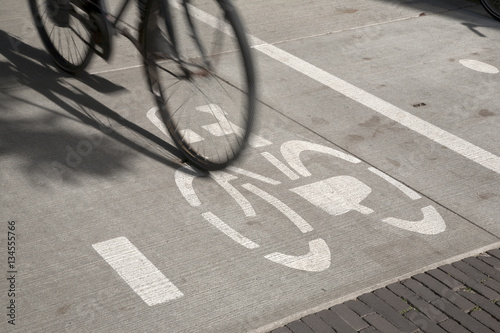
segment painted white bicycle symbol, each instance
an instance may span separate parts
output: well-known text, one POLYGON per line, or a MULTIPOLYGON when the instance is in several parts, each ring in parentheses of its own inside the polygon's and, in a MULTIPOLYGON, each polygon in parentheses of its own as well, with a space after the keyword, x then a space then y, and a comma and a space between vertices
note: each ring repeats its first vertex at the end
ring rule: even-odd
MULTIPOLYGON (((362 201, 368 197, 372 191, 370 187, 353 176, 335 176, 329 178, 289 189, 291 191, 332 216, 338 216, 354 211, 367 215, 374 213, 373 209, 363 205, 362 201)), ((348 163, 359 164, 361 160, 342 152, 319 144, 303 141, 294 140, 283 143, 280 150, 283 157, 287 164, 282 163, 278 158, 268 152, 263 152, 262 156, 282 172, 287 177, 292 180, 311 176, 310 172, 301 160, 301 154, 306 151, 332 156, 348 163)), ((268 260, 294 269, 312 272, 324 271, 330 267, 331 255, 328 244, 320 237, 309 242, 309 253, 299 256, 288 255, 280 252, 276 252, 263 256, 268 260)), ((253 180, 272 185, 280 185, 280 181, 237 168, 231 167, 226 171, 213 172, 209 175, 216 183, 230 195, 241 208, 246 217, 252 217, 256 215, 254 207, 238 188, 230 184, 240 176, 246 176, 253 180)), ((435 235, 445 231, 446 225, 442 217, 433 206, 426 206, 420 209, 424 217, 419 222, 392 217, 381 219, 385 223, 412 232, 428 235, 435 235)), ((255 185, 249 182, 240 186, 259 197, 278 210, 303 233, 312 232, 314 228, 290 207, 276 197, 255 185)), ((193 185, 196 178, 202 175, 190 167, 184 167, 177 170, 175 174, 176 183, 183 196, 192 207, 205 208, 202 203, 193 185)), ((240 245, 248 249, 257 249, 260 245, 246 237, 225 222, 211 211, 201 211, 203 218, 240 245)), ((419 194, 385 174, 374 168, 369 167, 368 170, 395 186, 403 193, 412 200, 417 200, 421 198, 419 194)))
MULTIPOLYGON (((355 177, 347 175, 339 175, 288 189, 311 204, 332 216, 339 216, 352 212, 370 216, 375 210, 361 203, 373 192, 371 187, 355 177)), ((296 181, 302 178, 307 178, 313 176, 300 158, 305 154, 310 153, 332 157, 352 165, 361 164, 360 160, 353 156, 327 146, 300 140, 292 140, 281 144, 280 153, 286 164, 269 152, 260 153, 265 160, 280 171, 287 180, 296 181)), ((212 225, 240 245, 250 250, 260 248, 259 244, 240 233, 202 204, 194 185, 195 178, 206 176, 190 167, 181 167, 175 173, 175 181, 182 195, 191 206, 200 209, 201 216, 212 225)), ((309 253, 297 256, 276 252, 265 255, 266 259, 290 268, 312 272, 324 271, 330 267, 331 255, 329 246, 321 237, 309 242, 309 253)), ((230 184, 242 176, 264 184, 276 186, 283 182, 253 172, 230 166, 226 171, 211 172, 210 177, 233 198, 248 219, 257 216, 254 207, 238 188, 230 184)), ((431 204, 420 208, 423 218, 415 221, 390 216, 382 219, 382 222, 407 231, 427 235, 435 235, 446 231, 446 224, 437 210, 431 204)), ((250 182, 246 182, 240 187, 260 198, 279 211, 304 234, 311 232, 315 229, 298 213, 278 198, 250 182)), ((412 201, 422 199, 420 195, 395 179, 373 167, 367 167, 369 171, 395 187, 412 201)), ((207 133, 192 133, 191 137, 196 140, 204 140, 203 135, 238 135, 237 126, 228 126, 223 133, 210 131, 211 127, 206 125, 207 133)), ((273 143, 252 133, 249 143, 253 148, 269 147, 273 143)), ((166 132, 158 118, 154 107, 148 113, 148 117, 161 131, 166 132)), ((206 107, 200 106, 198 109, 201 113, 206 107)), ((212 105, 211 109, 218 109, 212 105)))

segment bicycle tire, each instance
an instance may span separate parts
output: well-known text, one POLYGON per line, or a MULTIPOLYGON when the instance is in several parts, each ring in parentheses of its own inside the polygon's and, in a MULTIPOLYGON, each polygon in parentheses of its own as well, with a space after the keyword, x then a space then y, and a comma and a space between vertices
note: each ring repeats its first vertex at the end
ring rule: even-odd
POLYGON ((253 125, 256 102, 255 76, 251 52, 242 23, 233 5, 228 0, 201 1, 192 7, 188 5, 191 11, 202 14, 202 18, 190 16, 177 2, 171 4, 163 3, 168 6, 178 6, 172 22, 178 43, 169 40, 168 26, 160 14, 160 0, 149 0, 143 25, 142 38, 144 45, 144 62, 148 83, 154 95, 163 121, 173 141, 190 162, 199 168, 209 171, 225 168, 239 157, 246 146, 253 125), (178 46, 171 51, 178 54, 164 58, 155 53, 155 30, 158 25, 162 31, 163 37, 178 46), (225 28, 219 29, 201 21, 207 18, 225 28), (207 69, 207 59, 210 63, 210 69, 207 69), (182 69, 181 63, 190 70, 182 69), (221 30, 230 30, 229 35, 221 30), (190 34, 196 37, 187 38, 190 34), (205 12, 211 12, 208 17, 205 12), (203 12, 198 9, 201 5, 203 12))
POLYGON ((53 59, 55 63, 60 69, 71 74, 76 74, 86 68, 92 58, 95 42, 92 33, 88 27, 88 22, 82 22, 73 15, 71 15, 71 11, 78 11, 82 18, 90 21, 90 17, 88 13, 77 8, 70 1, 52 0, 29 0, 30 8, 37 30, 46 49, 53 59))
POLYGON ((481 0, 481 3, 486 11, 494 18, 499 21, 500 21, 500 0, 481 0))

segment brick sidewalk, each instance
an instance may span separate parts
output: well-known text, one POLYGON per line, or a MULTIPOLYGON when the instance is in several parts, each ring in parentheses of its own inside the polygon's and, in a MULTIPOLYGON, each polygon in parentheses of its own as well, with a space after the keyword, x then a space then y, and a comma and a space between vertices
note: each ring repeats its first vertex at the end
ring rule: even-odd
POLYGON ((373 333, 377 332, 388 333, 409 332, 454 333, 470 332, 481 333, 500 332, 500 263, 500 248, 475 257, 471 257, 426 272, 363 295, 358 298, 305 317, 273 331, 270 333, 348 333, 352 332, 373 333))

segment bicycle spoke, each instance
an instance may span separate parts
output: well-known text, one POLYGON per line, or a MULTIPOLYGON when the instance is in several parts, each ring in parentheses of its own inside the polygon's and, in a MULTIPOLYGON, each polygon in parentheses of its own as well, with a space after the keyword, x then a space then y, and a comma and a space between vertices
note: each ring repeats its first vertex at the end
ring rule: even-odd
MULTIPOLYGON (((83 16, 76 12, 74 6, 74 2, 61 3, 55 9, 50 2, 39 0, 29 0, 30 8, 34 17, 36 18, 36 27, 47 51, 51 54, 56 64, 63 70, 74 74, 84 69, 89 62, 93 52, 93 42, 88 26, 88 17, 83 16)), ((83 12, 80 8, 79 11, 83 12)))
POLYGON ((202 0, 192 0, 192 6, 184 3, 180 11, 174 10, 175 14, 171 21, 180 42, 176 49, 179 59, 160 63, 154 56, 155 40, 153 36, 157 24, 165 29, 166 25, 161 17, 157 16, 158 9, 152 6, 147 19, 148 25, 144 35, 145 41, 147 72, 152 90, 160 88, 161 93, 156 95, 164 119, 172 137, 178 146, 192 162, 202 169, 218 169, 227 165, 237 158, 245 144, 251 128, 255 98, 251 59, 246 37, 232 8, 225 2, 202 0), (208 19, 210 25, 198 20, 202 15, 201 9, 214 16, 208 19), (192 9, 196 17, 189 17, 192 9))

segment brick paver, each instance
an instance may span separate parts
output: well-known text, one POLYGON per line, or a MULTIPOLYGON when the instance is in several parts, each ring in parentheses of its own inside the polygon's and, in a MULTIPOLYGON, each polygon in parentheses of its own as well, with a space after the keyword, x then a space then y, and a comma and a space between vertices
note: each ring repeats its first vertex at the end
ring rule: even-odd
POLYGON ((449 274, 456 279, 464 283, 466 286, 471 288, 477 292, 490 299, 496 299, 499 294, 492 290, 481 283, 476 281, 462 272, 456 268, 450 265, 446 265, 441 268, 443 270, 448 274, 449 274))
POLYGON ((313 314, 302 318, 302 321, 310 327, 314 332, 329 333, 335 333, 334 329, 324 321, 317 314, 313 314))
POLYGON ((348 324, 357 331, 359 331, 365 328, 369 327, 369 324, 365 321, 357 314, 352 310, 349 308, 344 304, 339 304, 329 309, 334 312, 340 317, 348 324))
POLYGON ((319 316, 328 324, 332 327, 338 332, 355 333, 357 332, 353 327, 348 324, 340 317, 334 312, 329 310, 325 310, 318 313, 319 316))
POLYGON ((396 311, 391 307, 384 301, 378 297, 377 297, 375 293, 370 293, 360 296, 358 299, 376 310, 381 315, 393 325, 398 328, 399 332, 406 332, 410 333, 416 331, 417 327, 402 315, 402 313, 396 311))
POLYGON ((500 333, 500 248, 474 257, 467 258, 449 265, 445 265, 376 290, 306 317, 271 332, 274 333, 296 333, 303 332, 326 333, 343 332, 378 333, 422 332, 435 333, 500 333))
POLYGON ((446 331, 439 326, 435 322, 428 318, 416 309, 413 309, 403 314, 405 315, 404 316, 414 323, 415 325, 419 327, 421 331, 429 333, 447 333, 446 331))
POLYGON ((307 325, 302 321, 300 320, 287 324, 286 327, 287 327, 294 333, 314 333, 314 331, 307 325))

